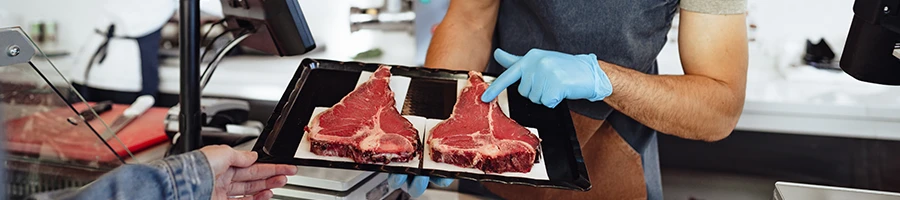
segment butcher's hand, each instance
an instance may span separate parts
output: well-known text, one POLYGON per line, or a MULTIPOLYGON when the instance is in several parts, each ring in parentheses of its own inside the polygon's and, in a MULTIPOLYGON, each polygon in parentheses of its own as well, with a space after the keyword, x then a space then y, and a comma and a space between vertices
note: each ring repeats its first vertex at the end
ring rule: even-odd
POLYGON ((424 192, 427 187, 429 182, 431 182, 441 187, 446 187, 450 185, 454 180, 449 178, 443 178, 424 176, 415 176, 411 179, 405 174, 391 174, 388 180, 389 186, 392 190, 404 187, 409 194, 415 198, 421 196, 424 192))
POLYGON ((210 146, 199 149, 206 157, 213 172, 215 179, 213 187, 212 199, 231 199, 237 197, 237 199, 252 199, 257 200, 270 198, 274 195, 270 189, 283 187, 287 181, 286 175, 295 175, 298 169, 296 166, 288 165, 266 164, 255 164, 256 160, 258 156, 256 152, 242 151, 235 150, 230 147, 222 145, 210 146))
POLYGON ((493 100, 505 89, 517 81, 521 80, 518 89, 518 93, 534 102, 552 108, 556 106, 564 99, 586 99, 590 101, 600 101, 612 94, 612 85, 606 73, 601 69, 596 56, 592 54, 571 55, 559 52, 536 49, 532 49, 523 56, 513 55, 497 48, 494 52, 494 59, 507 69, 489 87, 481 97, 482 101, 489 102, 493 100))

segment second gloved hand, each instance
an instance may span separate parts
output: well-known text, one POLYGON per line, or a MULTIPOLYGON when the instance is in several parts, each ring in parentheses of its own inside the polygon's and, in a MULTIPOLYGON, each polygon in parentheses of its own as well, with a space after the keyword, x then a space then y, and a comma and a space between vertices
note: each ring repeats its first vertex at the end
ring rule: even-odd
POLYGON ((409 176, 405 174, 391 174, 388 180, 389 186, 392 190, 400 188, 405 187, 407 192, 414 198, 421 196, 424 192, 427 187, 429 182, 435 183, 437 185, 441 187, 446 187, 450 185, 454 180, 449 178, 441 178, 425 176, 415 176, 411 179, 409 179, 409 176))
POLYGON ((534 102, 552 108, 556 107, 563 99, 586 99, 590 101, 600 101, 612 94, 612 85, 607 75, 600 67, 596 56, 592 54, 571 55, 559 52, 536 49, 532 49, 523 56, 512 55, 498 48, 493 54, 498 63, 507 68, 489 87, 482 96, 482 101, 489 102, 493 100, 505 89, 517 81, 521 80, 518 89, 518 93, 534 102))

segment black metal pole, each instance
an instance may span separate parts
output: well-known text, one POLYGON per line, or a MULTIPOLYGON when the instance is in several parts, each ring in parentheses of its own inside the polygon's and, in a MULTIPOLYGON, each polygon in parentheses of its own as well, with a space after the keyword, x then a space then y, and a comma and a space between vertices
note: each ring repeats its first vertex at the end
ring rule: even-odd
POLYGON ((200 46, 200 34, 199 30, 200 20, 200 13, 199 0, 180 0, 180 65, 181 69, 180 78, 180 115, 179 130, 181 134, 179 138, 181 146, 182 152, 188 152, 200 148, 202 145, 200 134, 202 123, 202 118, 200 110, 200 61, 199 56, 200 46))

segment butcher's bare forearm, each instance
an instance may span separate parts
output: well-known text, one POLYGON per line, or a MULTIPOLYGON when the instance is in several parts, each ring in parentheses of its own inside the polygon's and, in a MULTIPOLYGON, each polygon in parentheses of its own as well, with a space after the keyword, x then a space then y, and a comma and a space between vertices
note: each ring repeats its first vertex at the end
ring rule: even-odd
POLYGON ((743 88, 733 88, 729 85, 711 78, 697 75, 649 75, 601 61, 601 68, 608 74, 613 85, 613 94, 604 100, 615 109, 658 131, 684 138, 708 141, 717 141, 728 136, 736 124, 742 110, 744 98, 743 88))
POLYGON ((429 68, 438 68, 458 70, 484 71, 491 54, 491 39, 493 35, 499 4, 499 0, 453 0, 450 4, 447 14, 435 31, 428 49, 425 66, 429 68))
POLYGON ((613 94, 604 100, 614 108, 642 123, 658 131, 684 138, 708 141, 715 141, 727 137, 735 127, 743 107, 745 92, 748 60, 745 15, 720 15, 704 14, 682 10, 679 29, 679 55, 685 75, 649 75, 601 61, 601 68, 608 74, 613 85, 613 94))

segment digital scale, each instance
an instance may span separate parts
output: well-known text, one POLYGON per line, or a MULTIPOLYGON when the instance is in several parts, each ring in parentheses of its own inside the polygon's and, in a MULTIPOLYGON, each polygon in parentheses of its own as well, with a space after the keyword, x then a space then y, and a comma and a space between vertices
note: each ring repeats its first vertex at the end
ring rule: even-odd
MULTIPOLYGON (((398 190, 390 190, 388 186, 388 174, 362 171, 313 167, 305 167, 301 166, 296 176, 288 176, 287 186, 280 188, 272 189, 274 195, 273 199, 291 200, 296 199, 337 200, 380 200, 392 195, 408 195, 403 192, 397 192, 397 194, 392 193, 398 190)), ((398 199, 396 198, 386 198, 389 199, 398 199)))

